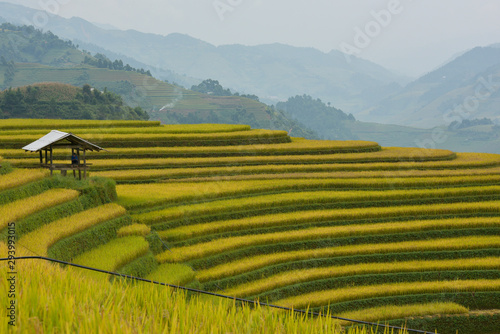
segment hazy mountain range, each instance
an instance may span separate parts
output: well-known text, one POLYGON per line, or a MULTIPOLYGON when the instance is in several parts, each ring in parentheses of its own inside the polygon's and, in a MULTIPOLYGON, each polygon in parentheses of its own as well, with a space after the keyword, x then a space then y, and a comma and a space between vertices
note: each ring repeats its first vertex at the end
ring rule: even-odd
POLYGON ((500 44, 487 47, 478 47, 466 52, 450 62, 412 82, 396 94, 384 99, 372 109, 358 116, 365 120, 421 127, 430 127, 468 119, 482 118, 486 117, 500 122, 500 44))
MULTIPOLYGON (((448 141, 432 143, 437 147, 448 148, 460 151, 468 150, 495 152, 499 151, 500 97, 500 44, 467 50, 454 56, 446 64, 415 80, 399 75, 369 61, 353 58, 349 62, 338 50, 327 53, 311 48, 301 48, 278 44, 251 46, 235 45, 215 46, 183 34, 172 34, 164 36, 133 31, 122 31, 96 25, 79 18, 67 19, 49 14, 50 18, 42 30, 49 30, 62 38, 70 40, 81 49, 104 54, 111 59, 121 59, 134 67, 150 70, 156 78, 179 84, 187 88, 209 78, 217 80, 225 87, 244 94, 255 94, 264 102, 274 104, 293 96, 307 94, 347 113, 352 113, 356 119, 373 123, 351 122, 347 125, 356 138, 379 141, 382 145, 417 146, 433 137, 432 130, 422 130, 417 127, 430 129, 437 126, 447 131, 448 141), (457 129, 448 127, 451 123, 486 118, 491 120, 492 124, 457 129), (383 124, 399 124, 407 127, 387 126, 383 124)), ((0 3, 0 21, 16 24, 26 24, 26 18, 33 17, 39 11, 12 4, 0 3)), ((313 115, 307 117, 307 110, 301 113, 305 125, 309 119, 319 119, 313 115)), ((324 129, 328 128, 328 124, 321 124, 324 129)), ((338 125, 331 124, 332 131, 338 125)), ((186 110, 195 110, 190 106, 186 110)))
MULTIPOLYGON (((105 53, 108 57, 125 55, 149 66, 152 73, 160 79, 173 80, 188 87, 205 79, 217 79, 224 86, 243 93, 258 95, 263 101, 275 103, 297 94, 308 94, 331 103, 347 112, 356 114, 397 91, 410 80, 369 61, 353 58, 349 63, 341 52, 333 51, 327 54, 312 48, 300 48, 279 44, 253 46, 231 45, 217 47, 197 39, 181 34, 172 34, 165 36, 143 33, 135 31, 106 30, 79 18, 67 19, 52 15, 43 29, 51 31, 62 38, 69 39, 88 51, 105 53), (163 70, 173 71, 181 76, 166 75, 163 70)), ((23 18, 34 16, 37 11, 20 6, 0 2, 0 16, 13 24, 24 24, 23 18)), ((131 66, 139 66, 131 62, 131 66)))
MULTIPOLYGON (((88 51, 103 53, 111 58, 120 58, 134 66, 147 68, 158 78, 183 85, 187 87, 209 78, 218 80, 223 86, 242 93, 258 95, 264 102, 273 103, 286 100, 290 96, 307 94, 327 102, 361 120, 421 127, 429 127, 446 124, 458 118, 448 114, 474 93, 481 79, 497 81, 500 50, 497 46, 474 49, 464 53, 441 67, 412 82, 409 78, 398 75, 372 62, 353 57, 349 62, 339 50, 327 53, 311 48, 301 48, 278 44, 251 46, 235 45, 215 46, 183 34, 172 34, 165 36, 143 33, 131 30, 126 31, 105 29, 79 18, 67 19, 49 14, 50 18, 43 28, 72 41, 88 51)), ((37 10, 6 3, 0 3, 0 18, 15 24, 24 24, 27 18, 35 17, 37 10)), ((487 100, 483 98, 475 109, 466 117, 498 119, 499 102, 493 90, 487 100)))

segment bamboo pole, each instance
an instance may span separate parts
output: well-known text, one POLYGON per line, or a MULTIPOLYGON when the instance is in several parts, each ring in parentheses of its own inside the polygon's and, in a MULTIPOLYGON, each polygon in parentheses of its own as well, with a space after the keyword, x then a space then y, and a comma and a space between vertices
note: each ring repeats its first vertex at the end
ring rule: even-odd
MULTIPOLYGON (((73 176, 76 177, 76 172, 74 168, 73 171, 73 176)), ((75 152, 75 150, 73 147, 72 150, 72 157, 75 152)), ((73 165, 73 160, 72 162, 73 165)), ((74 159, 70 159, 72 160, 74 159)))
POLYGON ((83 152, 83 156, 84 164, 83 162, 84 168, 84 179, 86 179, 86 173, 87 169, 86 160, 86 149, 84 148, 83 152))
POLYGON ((53 173, 53 155, 52 144, 50 147, 50 174, 52 177, 53 173))
POLYGON ((78 165, 77 165, 79 177, 79 180, 81 180, 81 176, 80 161, 80 150, 78 147, 77 149, 78 165))

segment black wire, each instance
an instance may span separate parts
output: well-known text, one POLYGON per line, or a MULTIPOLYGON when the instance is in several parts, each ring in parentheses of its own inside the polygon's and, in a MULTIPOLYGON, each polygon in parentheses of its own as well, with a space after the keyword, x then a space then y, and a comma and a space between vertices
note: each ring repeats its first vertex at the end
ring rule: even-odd
POLYGON ((166 249, 167 249, 171 252, 172 252, 171 250, 165 243, 161 238, 156 231, 153 231, 153 234, 155 234, 166 249))
MULTIPOLYGON (((168 287, 181 290, 223 298, 241 302, 243 303, 257 305, 264 307, 279 309, 312 316, 320 316, 325 317, 326 315, 321 313, 303 310, 298 310, 282 306, 275 305, 258 301, 234 297, 206 291, 180 286, 146 279, 118 273, 95 268, 85 266, 46 257, 40 256, 21 256, 23 257, 0 258, 0 262, 4 261, 13 260, 38 259, 76 267, 84 269, 108 274, 121 277, 168 287)), ((330 315, 330 318, 352 322, 372 326, 379 326, 399 330, 405 330, 410 332, 430 334, 439 334, 437 333, 420 330, 403 328, 401 327, 364 321, 351 319, 330 315)))

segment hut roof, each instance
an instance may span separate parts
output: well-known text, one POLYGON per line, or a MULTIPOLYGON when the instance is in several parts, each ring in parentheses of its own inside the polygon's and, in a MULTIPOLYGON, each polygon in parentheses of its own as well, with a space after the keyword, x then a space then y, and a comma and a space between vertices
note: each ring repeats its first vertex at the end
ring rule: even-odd
POLYGON ((66 141, 68 145, 73 145, 81 147, 83 149, 94 151, 100 151, 104 149, 81 138, 71 133, 68 133, 56 130, 52 130, 51 132, 37 140, 21 148, 26 151, 36 152, 44 149, 54 144, 66 141))

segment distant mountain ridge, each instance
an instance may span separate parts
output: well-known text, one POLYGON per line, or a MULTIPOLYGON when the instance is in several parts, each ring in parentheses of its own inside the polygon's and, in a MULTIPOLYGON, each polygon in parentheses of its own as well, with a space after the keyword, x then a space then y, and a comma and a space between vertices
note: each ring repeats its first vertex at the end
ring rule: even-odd
POLYGON ((448 125, 459 118, 465 119, 472 118, 482 118, 487 117, 500 123, 500 44, 486 47, 477 47, 464 53, 445 65, 425 75, 409 84, 398 93, 381 101, 379 105, 362 117, 372 121, 422 127, 432 127, 438 125, 448 125))
POLYGON ((35 114, 43 118, 49 115, 54 118, 92 118, 125 117, 130 118, 146 116, 142 111, 137 115, 138 106, 148 110, 151 118, 168 123, 210 123, 247 124, 255 128, 261 128, 285 130, 297 137, 317 138, 317 134, 298 122, 289 118, 283 113, 258 101, 258 97, 237 95, 217 96, 192 91, 151 77, 148 71, 132 68, 121 60, 112 61, 101 55, 92 56, 88 53, 78 49, 71 41, 63 41, 49 31, 44 33, 30 26, 17 26, 10 23, 0 24, 0 117, 31 117, 35 114), (30 93, 26 99, 17 88, 24 86, 31 86, 41 82, 52 82, 40 88, 53 88, 74 95, 76 87, 72 90, 62 89, 69 86, 60 83, 81 87, 89 84, 98 89, 93 92, 97 99, 102 98, 119 101, 108 92, 113 92, 120 95, 124 102, 134 107, 133 109, 123 105, 97 105, 97 111, 87 106, 82 106, 79 99, 66 103, 59 104, 62 94, 54 95, 47 101, 37 101, 32 106, 28 100, 38 96, 38 86, 29 89, 30 93), (6 99, 2 102, 2 89, 6 99), (103 95, 96 94, 103 89, 103 95))
MULTIPOLYGON (((286 91, 299 85, 320 88, 327 94, 341 94, 348 108, 343 107, 338 102, 314 93, 306 94, 302 91, 288 96, 310 96, 312 104, 304 104, 296 109, 287 107, 287 114, 241 95, 253 93, 221 82, 225 88, 240 92, 240 96, 215 96, 191 91, 164 81, 166 77, 189 87, 203 81, 186 74, 179 74, 156 65, 150 67, 128 55, 126 51, 111 51, 83 41, 72 40, 72 48, 52 48, 37 54, 22 54, 21 64, 0 63, 0 87, 17 87, 44 81, 64 82, 79 86, 88 83, 99 89, 106 88, 121 95, 126 103, 147 109, 152 119, 170 123, 246 123, 253 127, 286 130, 293 136, 313 138, 318 134, 324 138, 374 140, 385 146, 419 146, 443 148, 458 151, 500 153, 500 65, 497 61, 500 44, 470 50, 457 55, 448 63, 403 87, 399 83, 388 82, 392 75, 381 67, 361 60, 353 63, 361 69, 366 67, 372 72, 354 72, 350 69, 330 67, 329 72, 319 65, 345 62, 344 56, 336 52, 326 54, 311 48, 296 48, 280 44, 274 44, 249 47, 234 45, 217 47, 182 34, 164 36, 145 34, 134 31, 106 31, 79 18, 65 19, 54 16, 49 19, 50 25, 78 35, 82 30, 88 41, 92 42, 89 32, 117 35, 113 42, 124 44, 121 35, 128 32, 138 44, 130 43, 128 49, 148 54, 149 48, 140 48, 141 42, 156 48, 155 41, 159 38, 180 49, 189 49, 192 56, 176 60, 187 68, 201 67, 208 71, 212 63, 219 72, 211 78, 218 79, 224 74, 238 78, 239 82, 250 86, 256 79, 262 91, 282 90, 286 91), (151 70, 156 79, 137 73, 94 67, 81 63, 87 53, 75 48, 73 43, 89 51, 102 53, 113 59, 121 59, 135 67, 151 70), (493 123, 467 127, 448 127, 452 123, 483 118, 491 119, 493 123), (357 120, 335 120, 336 108, 346 112, 362 106, 363 111, 354 114, 357 120), (329 85, 330 78, 335 78, 342 86, 329 85), (280 75, 287 76, 273 85, 272 80, 280 75), (327 106, 316 107, 316 98, 327 106), (476 97, 479 86, 481 98, 476 97), (436 138, 436 133, 444 135, 436 138)), ((0 2, 0 15, 8 16, 3 9, 9 6, 12 16, 21 9, 24 14, 16 16, 18 21, 38 11, 0 2)), ((176 53, 151 53, 159 60, 172 60, 176 53)), ((257 95, 261 98, 267 96, 275 100, 279 96, 257 95)), ((0 42, 0 49, 10 44, 0 42)), ((0 21, 16 22, 0 18, 0 21)))
MULTIPOLYGON (((216 79, 225 87, 229 87, 242 93, 258 95, 263 101, 274 103, 298 94, 307 94, 331 103, 339 108, 355 115, 388 96, 397 92, 408 79, 395 74, 380 66, 365 60, 354 58, 348 63, 341 51, 333 51, 327 54, 313 48, 300 48, 279 44, 252 46, 235 45, 215 46, 183 34, 172 34, 165 36, 143 33, 135 31, 104 30, 80 18, 67 19, 52 15, 44 28, 85 47, 92 52, 92 44, 113 53, 126 55, 152 67, 151 72, 160 79, 173 80, 160 71, 169 70, 179 75, 176 80, 188 87, 205 79, 216 79)), ((20 13, 26 17, 32 17, 37 11, 13 4, 0 3, 1 16, 13 23, 23 24, 20 13)))

